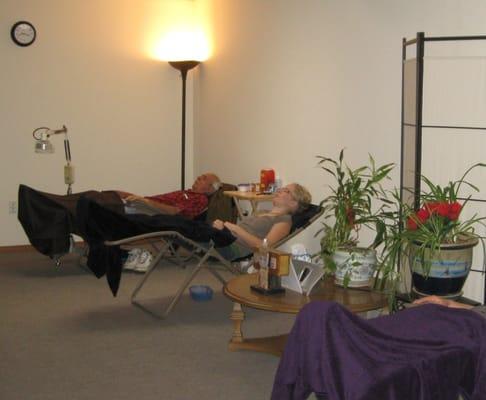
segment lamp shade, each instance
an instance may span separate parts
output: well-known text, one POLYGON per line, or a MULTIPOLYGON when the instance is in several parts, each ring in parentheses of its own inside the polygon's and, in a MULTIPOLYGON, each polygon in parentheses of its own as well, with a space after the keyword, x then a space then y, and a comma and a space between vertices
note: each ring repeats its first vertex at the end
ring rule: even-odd
POLYGON ((36 153, 45 154, 49 154, 54 152, 54 148, 51 142, 47 139, 43 140, 36 140, 35 143, 35 151, 36 153))

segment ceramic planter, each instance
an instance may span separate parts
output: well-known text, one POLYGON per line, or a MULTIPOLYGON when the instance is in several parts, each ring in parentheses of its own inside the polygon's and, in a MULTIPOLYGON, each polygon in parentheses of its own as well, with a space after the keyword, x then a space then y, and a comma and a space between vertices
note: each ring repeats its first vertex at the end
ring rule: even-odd
POLYGON ((375 249, 357 248, 345 249, 337 249, 333 256, 333 260, 336 265, 335 280, 336 284, 341 286, 344 285, 345 277, 349 275, 349 280, 348 287, 363 287, 370 286, 376 266, 377 259, 375 249))
POLYGON ((477 237, 468 237, 462 242, 450 244, 444 244, 440 246, 440 250, 431 256, 431 250, 426 248, 423 261, 418 252, 419 244, 411 244, 409 250, 409 264, 411 269, 413 290, 420 295, 434 295, 451 298, 459 297, 462 293, 462 288, 468 275, 472 263, 473 253, 473 249, 478 243, 477 237), (427 275, 426 271, 430 265, 430 269, 427 275))

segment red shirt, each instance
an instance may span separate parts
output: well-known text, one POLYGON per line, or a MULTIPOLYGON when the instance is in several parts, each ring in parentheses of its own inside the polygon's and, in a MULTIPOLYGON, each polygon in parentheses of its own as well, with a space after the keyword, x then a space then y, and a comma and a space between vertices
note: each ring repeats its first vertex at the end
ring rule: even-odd
POLYGON ((178 208, 180 210, 180 214, 191 219, 199 215, 204 211, 205 211, 208 205, 208 199, 206 195, 189 190, 181 191, 180 190, 169 193, 145 197, 148 199, 178 208))

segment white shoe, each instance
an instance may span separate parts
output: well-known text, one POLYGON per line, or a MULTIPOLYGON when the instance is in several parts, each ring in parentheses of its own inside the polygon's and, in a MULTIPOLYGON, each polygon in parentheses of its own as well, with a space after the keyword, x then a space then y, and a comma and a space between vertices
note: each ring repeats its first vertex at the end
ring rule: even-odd
POLYGON ((138 260, 142 253, 142 249, 138 248, 134 248, 128 252, 128 257, 124 263, 123 265, 123 269, 126 270, 135 270, 135 268, 138 262, 138 260))
POLYGON ((137 262, 133 269, 134 271, 139 272, 146 272, 151 263, 153 259, 153 258, 152 254, 148 251, 143 249, 140 255, 137 260, 137 262))

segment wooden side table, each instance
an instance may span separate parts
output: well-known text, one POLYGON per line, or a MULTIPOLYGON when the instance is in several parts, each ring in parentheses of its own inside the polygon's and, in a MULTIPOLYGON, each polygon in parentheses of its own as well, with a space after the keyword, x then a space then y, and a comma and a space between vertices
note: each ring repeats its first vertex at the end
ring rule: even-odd
POLYGON ((387 308, 387 300, 385 295, 373 291, 368 288, 360 289, 346 289, 334 285, 334 280, 330 278, 324 280, 314 288, 309 297, 287 289, 285 293, 274 295, 263 295, 250 289, 250 285, 257 283, 257 274, 241 275, 231 280, 224 286, 223 293, 234 302, 233 311, 230 317, 234 326, 232 337, 228 345, 229 351, 246 350, 264 352, 278 356, 282 355, 288 335, 283 335, 260 338, 247 338, 243 336, 242 326, 245 316, 242 305, 261 310, 286 313, 297 314, 304 305, 312 301, 319 300, 334 301, 339 303, 352 312, 358 313, 387 308))
POLYGON ((244 214, 240 202, 242 201, 246 201, 250 202, 251 208, 251 214, 253 215, 258 212, 258 203, 263 202, 270 201, 274 198, 274 194, 266 194, 254 192, 229 191, 223 191, 224 195, 232 198, 237 208, 240 219, 243 219, 245 215, 244 214))

